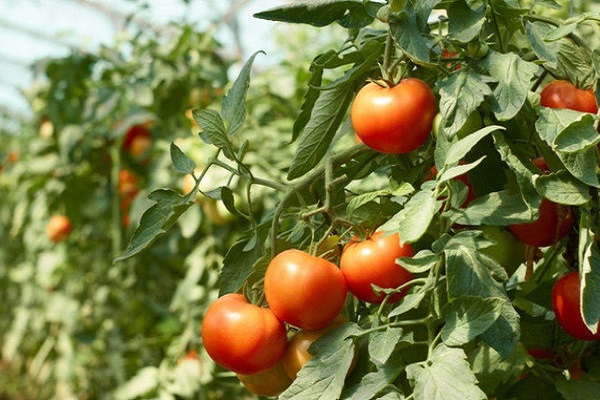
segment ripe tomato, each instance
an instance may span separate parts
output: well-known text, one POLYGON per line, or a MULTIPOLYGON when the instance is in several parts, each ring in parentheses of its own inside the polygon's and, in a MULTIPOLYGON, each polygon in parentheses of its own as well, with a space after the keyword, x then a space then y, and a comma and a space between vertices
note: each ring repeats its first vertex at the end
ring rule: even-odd
POLYGON ((596 100, 592 90, 579 89, 571 83, 563 80, 555 80, 546 85, 541 92, 540 104, 545 107, 567 109, 596 114, 598 111, 596 100))
MULTIPOLYGON (((578 272, 570 272, 557 280, 554 285, 551 293, 554 312, 557 320, 560 325, 568 334, 577 339, 584 340, 596 340, 600 339, 600 332, 594 334, 588 329, 583 320, 580 309, 580 278, 578 272)), ((600 329, 600 321, 598 326, 600 329)))
POLYGON ((434 117, 436 113, 436 100, 432 91, 423 80, 415 78, 406 78, 397 85, 390 88, 381 86, 372 82, 364 86, 355 97, 351 110, 351 120, 356 133, 367 146, 379 152, 397 154, 410 152, 423 145, 431 131, 434 117))
POLYGON ((130 171, 126 169, 119 170, 118 187, 118 191, 121 196, 127 198, 132 198, 136 196, 140 189, 137 176, 130 171))
POLYGON ((291 385, 292 381, 287 374, 283 367, 282 360, 281 360, 272 367, 264 371, 252 375, 237 374, 239 380, 249 391, 257 395, 267 397, 276 397, 291 385))
POLYGON ((131 127, 127 132, 123 140, 123 148, 127 150, 131 156, 137 159, 142 157, 147 154, 152 145, 152 140, 150 132, 147 127, 148 124, 139 124, 131 127))
POLYGON ((72 230, 72 225, 70 219, 64 215, 53 215, 50 219, 46 226, 46 232, 50 240, 55 243, 59 242, 67 238, 70 234, 72 230))
POLYGON ((207 310, 202 325, 202 341, 207 352, 216 363, 239 374, 251 375, 263 371, 273 366, 281 359, 287 344, 287 337, 285 325, 267 308, 262 308, 249 303, 243 294, 231 293, 223 296, 211 304, 207 310))
POLYGON ((322 336, 337 327, 346 322, 345 318, 341 316, 337 316, 329 325, 317 330, 300 330, 294 335, 290 341, 282 359, 282 364, 286 374, 293 380, 296 379, 298 373, 306 362, 313 358, 313 355, 309 351, 310 346, 322 336))
MULTIPOLYGON (((539 211, 539 217, 536 221, 526 223, 509 225, 508 227, 511 231, 519 240, 528 245, 538 247, 543 247, 555 244, 568 234, 572 227, 574 220, 573 214, 570 207, 552 202, 546 198, 542 198, 539 211)), ((550 172, 543 158, 536 158, 531 162, 544 172, 550 172)))
POLYGON ((264 288, 266 299, 274 314, 284 321, 300 328, 313 330, 321 328, 329 324, 340 312, 344 305, 347 293, 346 283, 342 274, 338 267, 325 259, 313 256, 300 250, 291 249, 278 254, 270 263, 265 273, 264 288))
MULTIPOLYGON (((398 257, 411 257, 415 254, 410 244, 400 245, 400 238, 397 233, 385 236, 383 232, 375 232, 372 236, 363 241, 354 240, 346 244, 341 256, 340 267, 350 291, 358 298, 366 302, 380 304, 385 298, 384 293, 374 293, 372 285, 388 289, 396 288, 412 280, 413 275, 395 262, 398 257)), ((406 293, 407 289, 406 289, 389 297, 388 302, 400 301, 406 293)))

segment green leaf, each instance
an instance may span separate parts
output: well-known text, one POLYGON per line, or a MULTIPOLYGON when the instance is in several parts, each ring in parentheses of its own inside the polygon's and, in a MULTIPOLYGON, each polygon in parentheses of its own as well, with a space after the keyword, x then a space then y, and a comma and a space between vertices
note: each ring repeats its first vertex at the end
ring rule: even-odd
POLYGON ((588 148, 588 149, 580 151, 576 153, 566 153, 558 152, 557 154, 568 171, 576 178, 588 185, 598 188, 600 185, 596 171, 596 167, 598 159, 596 148, 588 148))
POLYGON ((467 173, 478 166, 484 160, 485 156, 482 157, 475 161, 471 163, 467 164, 461 164, 450 168, 445 170, 438 178, 438 182, 445 182, 467 173))
POLYGON ((534 178, 535 187, 539 194, 551 201, 557 203, 577 206, 585 204, 591 200, 591 196, 589 191, 589 187, 574 178, 566 170, 561 170, 556 173, 538 176, 534 178))
POLYGON ((414 382, 414 399, 419 400, 484 400, 488 398, 477 385, 477 380, 470 368, 463 350, 459 348, 450 348, 443 345, 437 345, 427 363, 412 364, 407 367, 407 377, 414 382))
MULTIPOLYGON (((369 373, 363 376, 359 382, 353 386, 345 388, 342 393, 342 399, 347 400, 357 400, 372 399, 386 388, 387 386, 392 384, 404 369, 404 362, 402 358, 399 354, 394 354, 385 364, 378 366, 377 371, 369 373)), ((404 397, 390 397, 390 399, 400 399, 404 397)), ((381 397, 381 399, 386 399, 389 397, 381 397)))
POLYGON ((405 196, 410 194, 414 192, 414 188, 408 183, 402 183, 399 187, 392 191, 388 189, 384 189, 366 193, 358 195, 350 200, 347 206, 346 213, 350 216, 359 208, 364 205, 370 202, 374 201, 380 197, 391 196, 405 196))
POLYGON ((113 262, 118 262, 130 258, 146 249, 158 238, 168 231, 177 221, 177 220, 194 202, 190 196, 182 196, 178 193, 169 189, 161 189, 153 191, 147 198, 156 202, 156 204, 149 208, 141 217, 140 224, 134 233, 129 244, 123 254, 116 258, 113 262))
POLYGON ((598 321, 600 321, 600 253, 592 226, 596 213, 592 212, 588 207, 582 207, 580 220, 579 243, 578 255, 581 281, 581 312, 585 323, 592 332, 596 334, 598 327, 598 321))
POLYGON ((235 200, 234 195, 231 189, 225 185, 220 188, 220 199, 223 203, 228 211, 232 214, 238 216, 242 215, 239 210, 235 206, 235 200))
POLYGON ((318 400, 327 400, 339 398, 342 391, 347 373, 354 357, 355 344, 351 336, 358 334, 360 331, 356 325, 347 323, 328 333, 311 345, 308 351, 316 355, 301 368, 296 379, 288 389, 280 395, 279 399, 284 400, 292 399, 297 400, 313 399, 318 400))
POLYGON ((444 123, 444 131, 451 137, 456 134, 465 123, 472 112, 484 101, 485 97, 493 93, 487 84, 491 78, 471 72, 464 68, 439 82, 440 101, 439 105, 444 123))
POLYGON ((485 12, 486 8, 483 4, 475 9, 471 9, 465 2, 458 1, 453 3, 452 3, 448 9, 449 29, 450 36, 462 43, 467 43, 479 36, 485 20, 485 12))
POLYGON ((503 298, 494 297, 484 298, 473 296, 463 296, 450 303, 444 308, 445 320, 445 324, 441 331, 441 336, 444 342, 448 346, 460 346, 468 343, 489 329, 501 314, 504 304, 507 300, 503 298))
POLYGON ((465 225, 505 225, 526 222, 531 220, 532 213, 522 199, 520 195, 506 191, 494 192, 480 196, 473 200, 466 209, 457 209, 452 211, 460 215, 456 221, 457 223, 465 225))
POLYGON ((438 260, 438 255, 429 250, 425 249, 420 251, 412 257, 404 257, 396 259, 396 263, 400 265, 409 271, 415 274, 418 274, 426 272, 432 268, 436 264, 438 260))
POLYGON ((536 129, 542 139, 556 151, 571 153, 586 149, 597 145, 600 141, 600 136, 593 125, 594 117, 592 114, 566 109, 561 109, 542 107, 536 124, 536 129))
POLYGON ((341 85, 331 89, 322 91, 314 106, 310 121, 308 123, 299 141, 297 149, 288 172, 288 179, 294 179, 301 176, 316 166, 326 153, 345 115, 352 98, 353 92, 350 85, 341 85))
POLYGON ((549 42, 544 39, 557 28, 553 25, 541 22, 532 22, 526 21, 525 26, 526 34, 533 50, 539 59, 545 61, 548 66, 552 68, 556 68, 558 61, 557 56, 559 49, 559 42, 549 42))
POLYGON ((467 153, 482 139, 491 133, 498 130, 502 130, 506 129, 500 126, 492 125, 493 126, 488 126, 478 130, 470 134, 464 138, 454 142, 446 152, 445 164, 446 166, 453 165, 457 163, 464 158, 467 153))
POLYGON ((188 157, 184 154, 178 146, 171 142, 170 149, 170 153, 172 162, 176 169, 180 172, 185 174, 189 174, 193 173, 196 166, 194 162, 188 157))
POLYGON ((556 383, 556 387, 559 392, 564 398, 566 400, 587 400, 600 398, 600 383, 581 380, 558 380, 556 383))
POLYGON ((369 336, 369 341, 368 346, 370 358, 377 365, 385 365, 396 349, 397 346, 400 342, 403 336, 403 330, 400 328, 389 328, 385 330, 373 332, 369 336))
MULTIPOLYGON (((304 23, 319 27, 325 26, 337 21, 343 26, 347 28, 361 28, 371 23, 373 19, 369 14, 362 1, 319 0, 315 1, 308 1, 297 1, 292 4, 282 6, 254 14, 254 17, 268 20, 292 23, 304 23)), ((371 9, 377 7, 377 4, 370 2, 365 2, 365 5, 371 9)))
POLYGON ((379 228, 379 230, 399 233, 402 243, 412 243, 420 239, 426 232, 434 216, 438 211, 441 205, 437 201, 432 190, 422 190, 418 192, 406 203, 404 208, 379 228))
POLYGON ((522 198, 529 208, 530 214, 530 219, 537 218, 539 207, 541 202, 541 198, 535 189, 533 182, 533 173, 530 168, 533 168, 533 164, 513 150, 512 144, 506 140, 504 136, 500 134, 494 134, 493 136, 496 148, 502 159, 510 168, 515 174, 522 198))
POLYGON ((248 60, 242 68, 238 76, 232 86, 223 100, 221 110, 221 114, 224 119, 229 122, 227 133, 228 135, 232 135, 238 132, 244 124, 246 117, 246 111, 245 104, 247 91, 250 83, 250 73, 254 60, 259 53, 265 54, 262 50, 253 54, 248 60))
POLYGON ((193 118, 198 124, 201 130, 200 135, 205 142, 216 146, 223 150, 225 156, 230 159, 234 159, 234 155, 235 153, 227 136, 225 125, 221 116, 216 110, 206 109, 202 110, 193 110, 193 118))
POLYGON ((253 246, 247 250, 247 240, 242 240, 235 243, 228 251, 223 261, 223 267, 220 276, 220 285, 219 296, 229 293, 235 293, 241 288, 246 280, 252 273, 254 269, 254 265, 258 262, 261 256, 261 252, 259 246, 253 246))
POLYGON ((516 350, 508 357, 504 357, 491 347, 484 343, 480 343, 468 355, 472 366, 472 370, 479 381, 479 387, 487 393, 494 393, 497 389, 507 382, 522 374, 527 362, 530 357, 523 346, 519 345, 516 350))
POLYGON ((414 59, 420 60, 426 62, 430 61, 430 51, 436 43, 431 40, 429 33, 429 28, 427 21, 431 12, 432 5, 425 1, 416 2, 417 6, 413 6, 413 1, 407 1, 402 17, 398 18, 391 18, 389 23, 391 32, 394 38, 402 48, 404 52, 414 59))
POLYGON ((589 50, 576 45, 570 39, 562 39, 559 41, 558 64, 558 75, 565 77, 568 81, 577 83, 582 87, 588 87, 594 84, 595 73, 589 50))
POLYGON ((485 62, 490 74, 498 83, 493 93, 492 102, 492 109, 496 117, 500 121, 505 121, 514 117, 521 109, 525 103, 534 78, 539 70, 539 68, 535 63, 525 61, 514 53, 508 53, 504 54, 490 51, 488 57, 485 58, 485 62))

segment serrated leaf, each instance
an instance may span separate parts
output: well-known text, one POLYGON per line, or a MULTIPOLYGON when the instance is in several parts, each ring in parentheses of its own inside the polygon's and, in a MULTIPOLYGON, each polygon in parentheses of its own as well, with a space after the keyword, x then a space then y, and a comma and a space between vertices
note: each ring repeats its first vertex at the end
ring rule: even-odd
POLYGON ((460 215, 456 221, 457 223, 467 225, 490 225, 501 226, 518 223, 526 222, 531 219, 531 213, 529 208, 523 201, 520 195, 506 191, 494 192, 480 196, 473 200, 466 209, 457 209, 452 211, 460 215))
MULTIPOLYGON (((404 362, 401 356, 398 353, 389 359, 386 363, 378 367, 377 371, 368 373, 361 378, 360 382, 353 386, 344 389, 341 398, 345 400, 357 400, 372 399, 381 392, 397 378, 404 369, 404 362)), ((388 397, 376 397, 380 399, 387 399, 388 397)), ((400 397, 389 397, 391 399, 395 398, 400 399, 400 397)))
POLYGON ((485 127, 474 132, 452 144, 446 153, 445 162, 447 166, 455 164, 462 160, 469 151, 482 139, 494 131, 503 130, 506 129, 500 126, 493 125, 485 127))
POLYGON ((404 296, 401 302, 389 313, 388 317, 390 318, 401 315, 409 311, 418 307, 425 296, 427 292, 423 290, 416 293, 410 293, 404 296))
POLYGON ((207 143, 212 144, 223 150, 225 156, 230 159, 234 159, 234 154, 235 154, 227 136, 227 133, 224 122, 220 114, 216 110, 208 109, 202 110, 193 110, 193 118, 198 124, 201 130, 200 135, 203 140, 207 143))
POLYGON ((242 286, 246 280, 252 273, 254 268, 254 264, 261 258, 261 252, 259 246, 254 246, 250 249, 246 249, 247 245, 247 240, 242 240, 235 243, 229 250, 225 256, 220 276, 221 285, 219 292, 219 296, 229 293, 237 292, 242 286))
POLYGON ((326 153, 345 115, 351 100, 353 92, 350 85, 341 85, 331 89, 322 91, 313 109, 310 120, 307 125, 299 141, 297 149, 288 172, 288 179, 294 179, 301 176, 316 166, 326 153))
POLYGON ((258 51, 252 55, 244 65, 235 81, 223 100, 221 108, 221 115, 229 124, 227 130, 227 135, 233 135, 239 131, 245 122, 246 116, 246 109, 245 107, 246 95, 250 82, 250 74, 252 66, 256 57, 259 53, 266 54, 262 51, 258 51))
POLYGON ((425 249, 420 251, 412 257, 402 257, 397 259, 396 263, 406 269, 411 273, 418 274, 426 272, 432 268, 437 262, 439 256, 429 250, 425 249))
POLYGON ((463 296, 450 303, 444 308, 445 320, 445 324, 441 331, 441 336, 445 344, 450 347, 463 345, 471 341, 488 330, 501 314, 503 306, 507 299, 495 297, 483 298, 475 296, 463 296))
POLYGON ((538 176, 534 179, 535 189, 544 197, 553 202, 562 204, 578 206, 586 203, 590 201, 591 197, 588 186, 573 178, 567 171, 562 170, 555 173, 538 176))
POLYGON ((546 36, 556 29, 556 27, 546 23, 540 22, 535 22, 525 21, 525 31, 533 50, 540 60, 545 61, 548 66, 555 69, 557 65, 557 56, 559 48, 559 42, 549 42, 545 40, 546 36))
POLYGON ((542 107, 536 122, 536 129, 542 139, 556 151, 571 153, 595 146, 600 142, 600 136, 593 125, 594 117, 592 114, 566 109, 561 109, 542 107))
POLYGON ((475 9, 470 8, 466 3, 458 1, 451 4, 448 9, 449 29, 450 36, 462 43, 468 43, 479 35, 485 21, 485 13, 486 7, 481 5, 475 9))
POLYGON ((405 205, 403 209, 394 216, 378 229, 382 231, 398 232, 400 236, 402 243, 412 243, 420 239, 426 232, 434 216, 438 211, 441 205, 435 199, 433 191, 429 190, 421 190, 414 195, 405 205))
POLYGON ((531 62, 524 61, 516 53, 508 53, 504 54, 490 51, 488 57, 486 57, 485 62, 490 74, 498 83, 493 93, 492 102, 492 108, 496 117, 500 121, 505 121, 511 119, 518 113, 525 103, 534 78, 539 69, 537 65, 531 62))
POLYGON ((565 167, 575 178, 588 185, 598 188, 600 185, 596 171, 596 166, 598 161, 597 150, 593 147, 574 153, 568 153, 558 152, 557 154, 565 167))
POLYGON ((469 115, 484 101, 485 97, 491 95, 492 91, 487 84, 491 78, 462 69, 458 72, 453 74, 439 82, 440 100, 439 105, 444 123, 444 130, 450 138, 464 125, 467 120, 469 115))
POLYGON ((377 331, 370 334, 368 346, 370 358, 378 365, 384 365, 393 354, 403 335, 403 330, 400 328, 389 328, 383 331, 377 331))
MULTIPOLYGON (((261 12, 254 14, 254 17, 268 20, 292 23, 304 23, 319 27, 325 26, 337 21, 343 26, 347 28, 360 28, 369 24, 373 19, 369 14, 362 1, 319 0, 314 1, 298 1, 291 4, 261 12)), ((372 7, 377 5, 366 1, 366 5, 372 7)))
POLYGON ((432 355, 427 364, 412 364, 407 367, 407 371, 408 379, 414 382, 414 391, 413 395, 416 400, 483 400, 488 399, 486 395, 477 385, 477 380, 470 368, 463 350, 459 348, 450 348, 443 345, 438 345, 434 350, 432 355))
POLYGON ((140 224, 134 233, 125 251, 113 261, 118 262, 130 258, 146 249, 176 223, 178 218, 194 203, 190 196, 182 196, 178 193, 169 189, 159 189, 152 192, 147 198, 157 203, 149 208, 141 217, 140 224))
POLYGON ((528 354, 523 345, 520 344, 514 352, 508 357, 504 357, 491 347, 485 343, 481 343, 473 349, 468 354, 472 366, 472 370, 479 381, 479 387, 487 393, 495 393, 496 389, 515 377, 521 375, 530 356, 528 354))
POLYGON ((171 143, 170 148, 170 154, 172 162, 176 169, 180 172, 185 174, 189 174, 193 173, 196 166, 194 162, 182 152, 180 148, 174 143, 171 143))
POLYGON ((600 321, 600 254, 594 232, 592 230, 595 216, 591 210, 587 207, 582 207, 581 211, 578 254, 581 282, 581 313, 584 321, 592 333, 596 333, 598 328, 598 321, 600 321))
POLYGON ((292 399, 297 400, 313 399, 318 400, 326 400, 339 398, 343 388, 345 379, 355 354, 354 353, 355 344, 351 336, 361 332, 356 325, 347 323, 330 332, 311 345, 309 349, 315 356, 304 365, 290 387, 280 395, 279 399, 284 400, 292 399))
POLYGON ((350 216, 359 208, 364 205, 370 202, 374 201, 378 198, 384 196, 405 196, 410 194, 414 192, 414 188, 408 183, 403 183, 391 192, 389 189, 384 189, 362 194, 352 198, 348 203, 346 212, 350 216))
POLYGON ((431 13, 431 5, 424 1, 418 2, 413 7, 413 2, 407 1, 402 18, 394 18, 390 20, 390 29, 394 38, 406 53, 415 59, 427 62, 430 60, 430 51, 435 44, 430 38, 429 33, 429 27, 427 23, 427 19, 431 13))

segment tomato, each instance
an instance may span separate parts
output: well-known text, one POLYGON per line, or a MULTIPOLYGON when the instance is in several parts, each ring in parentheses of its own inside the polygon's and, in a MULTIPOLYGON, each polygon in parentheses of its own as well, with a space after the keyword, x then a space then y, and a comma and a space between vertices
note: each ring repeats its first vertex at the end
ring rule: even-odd
POLYGON ((72 230, 72 225, 70 220, 67 216, 63 215, 55 215, 51 217, 46 226, 46 232, 50 240, 55 243, 65 240, 70 234, 72 230))
MULTIPOLYGON (((347 321, 344 317, 338 315, 329 325, 317 330, 301 330, 296 333, 289 342, 285 353, 282 359, 282 364, 285 371, 292 380, 296 379, 298 373, 306 362, 313 358, 313 355, 309 351, 310 346, 321 337, 347 321)), ((349 373, 354 368, 350 367, 349 373)))
POLYGON ((272 367, 264 371, 252 375, 237 374, 239 380, 249 391, 257 395, 267 397, 276 397, 291 385, 292 381, 284 369, 282 362, 281 360, 272 367))
MULTIPOLYGON (((537 220, 531 222, 509 225, 508 228, 519 240, 528 245, 538 247, 543 247, 555 244, 567 235, 573 226, 574 218, 571 208, 565 205, 557 204, 545 198, 542 198, 539 210, 539 216, 537 220)), ((545 173, 550 172, 543 158, 536 158, 531 161, 535 165, 545 173)))
MULTIPOLYGON (((584 323, 580 308, 580 278, 578 272, 570 272, 558 279, 553 286, 551 295, 554 312, 557 320, 560 325, 568 334, 577 339, 590 341, 600 339, 600 333, 593 334, 584 323)), ((597 327, 600 328, 600 321, 597 327)))
POLYGON ((149 125, 147 124, 138 124, 131 127, 127 132, 123 140, 123 148, 127 150, 131 156, 137 159, 141 158, 147 154, 152 145, 152 140, 150 132, 147 127, 149 125))
POLYGON ((344 305, 347 293, 347 287, 342 273, 336 265, 322 258, 316 257, 300 250, 292 249, 278 254, 269 264, 265 274, 264 285, 264 290, 267 302, 275 315, 284 321, 303 329, 319 329, 329 324, 340 312, 344 305))
POLYGON ((15 151, 9 151, 7 155, 7 160, 9 164, 15 164, 19 161, 20 157, 19 153, 15 151))
MULTIPOLYGON (((398 234, 385 235, 384 232, 376 232, 364 241, 352 240, 345 246, 340 259, 340 267, 350 291, 359 299, 366 302, 379 304, 386 298, 384 293, 375 293, 372 285, 388 289, 397 288, 413 279, 413 275, 395 262, 398 257, 412 257, 414 253, 411 244, 400 245, 400 238, 398 234)), ((388 298, 389 303, 401 300, 407 292, 408 287, 400 292, 394 294, 388 298)))
POLYGON ((504 227, 496 226, 481 226, 479 229, 484 233, 486 237, 494 241, 494 244, 481 250, 481 252, 496 260, 507 272, 510 277, 525 260, 525 245, 520 241, 504 227))
POLYGON ((202 323, 202 341, 207 352, 217 364, 239 374, 251 375, 263 371, 275 365, 282 357, 287 344, 287 335, 284 323, 273 314, 270 309, 259 307, 248 302, 243 294, 231 293, 223 296, 212 303, 208 308, 202 323))
POLYGON ((580 89, 571 83, 563 80, 555 80, 546 85, 541 92, 540 104, 545 107, 567 109, 596 114, 598 111, 596 100, 592 90, 588 90, 580 89))
POLYGON ((127 169, 123 169, 119 171, 118 187, 118 191, 121 196, 131 198, 136 196, 140 189, 137 176, 127 169))
POLYGON ((43 117, 40 122, 39 131, 39 136, 45 139, 48 139, 53 136, 54 130, 53 122, 46 117, 43 117))
POLYGON ((372 82, 360 89, 354 100, 351 110, 351 120, 356 133, 367 146, 379 152, 397 154, 410 152, 423 145, 432 129, 432 123, 436 113, 436 100, 432 91, 423 80, 415 78, 406 78, 394 87, 384 87, 372 82))

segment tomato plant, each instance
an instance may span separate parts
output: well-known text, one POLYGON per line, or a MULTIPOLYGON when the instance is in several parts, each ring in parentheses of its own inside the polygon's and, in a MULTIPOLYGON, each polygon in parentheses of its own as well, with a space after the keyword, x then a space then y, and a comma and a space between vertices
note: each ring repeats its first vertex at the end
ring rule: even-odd
POLYGON ((237 373, 251 375, 264 371, 274 366, 281 359, 287 344, 287 339, 285 325, 267 308, 263 308, 250 304, 242 294, 228 294, 214 301, 206 311, 201 330, 203 346, 216 363, 237 373))
MULTIPOLYGON (((386 235, 382 232, 376 232, 363 241, 354 239, 345 245, 340 260, 340 269, 351 293, 361 300, 371 303, 381 303, 386 297, 385 293, 376 293, 373 285, 385 289, 393 289, 405 285, 414 277, 411 273, 395 262, 399 257, 412 257, 414 253, 411 245, 406 243, 401 245, 399 234, 386 235)), ((400 301, 408 290, 407 286, 400 291, 386 298, 388 302, 400 301)))
POLYGON ((340 312, 346 299, 347 287, 343 275, 336 265, 322 258, 316 257, 302 251, 293 249, 284 251, 273 258, 266 270, 264 281, 264 289, 266 300, 274 314, 282 320, 302 329, 312 330, 322 328, 330 323, 340 312))
POLYGON ((368 83, 357 94, 352 105, 351 112, 352 124, 359 138, 369 147, 380 152, 398 154, 410 152, 422 146, 431 132, 433 120, 436 114, 436 100, 430 88, 422 80, 414 78, 408 78, 391 87, 387 87, 375 82, 368 83))
MULTIPOLYGON (((580 299, 581 293, 581 289, 579 273, 575 272, 571 272, 566 274, 557 280, 552 289, 552 304, 557 321, 560 325, 568 334, 577 339, 584 340, 596 340, 600 339, 600 333, 592 333, 585 324, 581 314, 581 303, 580 299)), ((597 326, 600 328, 600 321, 597 326)))
POLYGON ((123 148, 135 159, 140 159, 146 156, 152 145, 152 141, 151 134, 148 128, 153 122, 148 122, 150 123, 137 124, 129 128, 123 139, 123 148))

